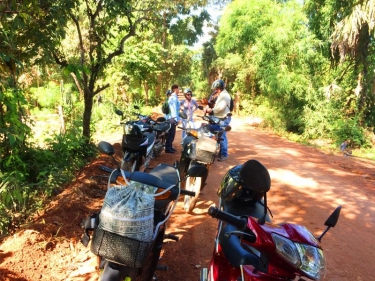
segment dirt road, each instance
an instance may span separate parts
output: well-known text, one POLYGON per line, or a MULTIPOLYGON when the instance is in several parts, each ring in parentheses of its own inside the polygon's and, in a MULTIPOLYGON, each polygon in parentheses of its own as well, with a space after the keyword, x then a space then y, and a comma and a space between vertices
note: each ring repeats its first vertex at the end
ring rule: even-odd
POLYGON ((174 215, 169 225, 181 238, 178 243, 170 243, 165 248, 166 253, 162 260, 166 264, 170 265, 170 270, 159 274, 160 280, 166 281, 181 280, 192 281, 196 280, 200 268, 208 265, 213 248, 213 240, 216 228, 216 221, 206 214, 209 206, 219 203, 216 191, 221 179, 229 167, 242 163, 249 159, 256 159, 265 165, 269 171, 272 181, 272 186, 268 196, 269 206, 274 216, 272 221, 278 223, 287 221, 304 225, 316 235, 320 235, 324 228, 323 224, 328 216, 338 205, 342 205, 341 217, 336 227, 330 230, 322 240, 328 267, 326 279, 332 281, 375 280, 375 263, 374 258, 375 246, 371 241, 375 241, 375 209, 374 204, 375 182, 375 168, 374 163, 362 163, 353 158, 339 156, 327 155, 318 150, 300 145, 277 137, 247 125, 251 120, 247 122, 234 119, 232 123, 233 129, 228 135, 230 146, 230 156, 226 162, 215 162, 209 176, 207 184, 193 215, 186 215, 179 209, 174 215), (194 276, 186 273, 194 271, 194 276))
MULTIPOLYGON (((218 202, 216 191, 226 170, 249 159, 256 159, 265 165, 269 170, 272 182, 272 186, 268 196, 269 206, 273 214, 273 222, 279 223, 287 221, 304 225, 316 235, 321 234, 324 222, 330 213, 339 205, 343 206, 338 224, 322 240, 327 261, 327 269, 326 280, 336 281, 375 280, 374 242, 375 216, 374 198, 375 188, 375 164, 352 157, 343 157, 339 155, 326 154, 316 149, 307 147, 291 142, 250 126, 250 119, 233 118, 232 131, 228 133, 230 156, 226 162, 215 162, 210 172, 207 183, 193 214, 187 215, 182 211, 181 200, 168 225, 169 231, 180 237, 179 242, 170 242, 165 245, 160 263, 169 266, 169 271, 158 272, 159 281, 197 281, 201 267, 207 267, 213 248, 213 241, 216 229, 216 221, 207 215, 207 209, 218 202)), ((94 269, 95 260, 92 254, 78 242, 82 232, 78 223, 89 213, 99 209, 105 192, 88 180, 89 176, 97 173, 98 164, 108 163, 108 158, 102 157, 89 165, 72 184, 29 224, 16 234, 3 241, 0 247, 0 281, 11 280, 26 281, 43 280, 98 280, 98 274, 94 269)), ((177 154, 162 154, 153 164, 159 162, 172 163, 179 158, 180 148, 180 133, 178 133, 175 145, 178 150, 177 154)))

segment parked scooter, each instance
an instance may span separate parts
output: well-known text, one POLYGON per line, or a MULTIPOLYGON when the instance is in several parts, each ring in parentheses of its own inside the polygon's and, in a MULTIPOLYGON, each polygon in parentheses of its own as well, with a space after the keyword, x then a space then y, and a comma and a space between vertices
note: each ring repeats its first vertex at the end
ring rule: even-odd
POLYGON ((208 211, 209 215, 219 220, 213 255, 209 267, 201 270, 200 281, 250 281, 265 280, 269 281, 314 280, 320 280, 324 277, 326 264, 321 244, 321 240, 330 227, 335 227, 339 217, 341 206, 338 206, 325 222, 326 230, 317 238, 304 227, 296 224, 286 223, 277 225, 271 223, 268 216, 267 193, 270 189, 271 181, 267 169, 259 162, 255 160, 250 160, 242 165, 235 166, 227 172, 222 181, 218 193, 220 200, 219 208, 210 207, 208 211))
MULTIPOLYGON (((170 239, 178 241, 178 237, 172 234, 166 234, 166 225, 176 206, 180 195, 190 196, 194 196, 194 192, 181 190, 180 185, 181 181, 178 170, 177 165, 160 164, 148 173, 137 171, 133 172, 121 171, 119 163, 109 176, 108 187, 108 191, 115 185, 124 185, 124 179, 130 182, 135 182, 140 184, 147 185, 148 189, 152 187, 154 194, 160 194, 155 197, 153 221, 154 223, 153 235, 151 243, 142 243, 136 240, 119 237, 119 235, 113 234, 113 239, 109 239, 112 243, 100 251, 104 256, 99 255, 101 260, 100 266, 103 270, 100 281, 143 281, 158 280, 154 270, 167 270, 167 267, 158 265, 163 244, 164 239, 170 239), (126 247, 121 241, 127 242, 126 247)), ((86 234, 82 240, 86 246, 90 240, 89 231, 94 230, 94 234, 91 246, 91 251, 97 251, 97 244, 101 243, 102 248, 105 243, 94 237, 100 223, 100 215, 87 220, 85 224, 86 234)), ((113 160, 117 163, 113 156, 115 152, 113 146, 106 142, 100 142, 98 147, 101 153, 112 156, 113 160)), ((195 167, 187 171, 187 176, 201 176, 203 168, 195 167)), ((140 221, 132 232, 139 228, 143 231, 144 223, 140 221)), ((130 224, 133 220, 124 218, 120 220, 130 224)), ((132 188, 127 185, 122 188, 132 188)))
MULTIPOLYGON (((123 127, 122 149, 124 154, 121 165, 121 169, 128 171, 145 171, 148 167, 151 160, 152 159, 160 155, 164 148, 167 134, 172 125, 162 117, 155 120, 148 116, 133 112, 132 114, 137 116, 139 120, 122 121, 120 123, 123 127)), ((115 112, 124 120, 125 117, 122 111, 117 109, 115 112)), ((136 105, 134 109, 140 109, 136 105)))
MULTIPOLYGON (((232 127, 228 126, 222 125, 223 121, 228 117, 219 118, 209 115, 205 115, 203 116, 198 116, 209 123, 202 124, 200 128, 196 129, 191 128, 190 122, 187 122, 188 126, 187 128, 179 127, 181 129, 186 131, 186 137, 184 138, 182 143, 183 147, 179 164, 179 171, 182 177, 185 175, 188 169, 194 166, 201 166, 207 168, 207 173, 202 177, 188 177, 185 183, 185 190, 195 191, 195 197, 185 196, 184 201, 184 210, 189 213, 193 211, 201 191, 205 185, 211 165, 213 164, 218 153, 221 137, 224 131, 230 131, 232 127), (210 128, 215 124, 215 129, 210 128)), ((183 112, 179 112, 179 116, 184 119, 187 119, 187 115, 183 112)), ((202 111, 203 107, 198 106, 202 111)))

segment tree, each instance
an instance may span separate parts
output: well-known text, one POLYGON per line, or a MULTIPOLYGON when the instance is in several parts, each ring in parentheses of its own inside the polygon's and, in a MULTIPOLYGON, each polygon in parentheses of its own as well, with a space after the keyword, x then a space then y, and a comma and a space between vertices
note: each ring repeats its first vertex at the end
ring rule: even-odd
MULTIPOLYGON (((77 52, 78 56, 77 58, 67 55, 62 45, 59 50, 55 49, 53 53, 56 62, 63 67, 71 70, 76 76, 84 95, 83 131, 83 135, 89 142, 90 136, 90 122, 92 111, 94 97, 102 91, 109 87, 109 83, 100 84, 98 79, 103 78, 104 70, 113 62, 114 58, 118 57, 124 54, 125 46, 127 41, 142 31, 158 25, 163 26, 163 14, 166 13, 176 15, 185 2, 141 0, 142 1, 125 1, 121 0, 113 1, 102 1, 88 0, 80 4, 74 1, 69 1, 62 3, 68 16, 75 26, 78 46, 77 52)), ((193 1, 186 4, 186 9, 194 5, 204 5, 206 1, 193 1)))
POLYGON ((292 1, 281 3, 269 0, 251 1, 240 0, 231 3, 225 10, 219 24, 219 31, 215 48, 219 57, 215 62, 235 89, 253 96, 260 96, 270 104, 273 110, 283 122, 286 130, 299 133, 303 132, 304 128, 303 117, 301 113, 316 93, 316 89, 319 85, 319 73, 322 73, 323 61, 320 52, 320 43, 307 28, 307 20, 302 11, 301 5, 292 1))
POLYGON ((326 55, 333 61, 332 66, 336 69, 331 73, 335 75, 332 79, 340 88, 345 89, 342 93, 344 117, 354 117, 359 120, 361 126, 366 124, 372 127, 375 120, 374 93, 374 86, 373 82, 375 77, 373 66, 375 62, 374 53, 374 14, 375 4, 373 0, 367 0, 355 1, 351 0, 341 1, 328 1, 320 0, 318 1, 307 1, 306 6, 306 10, 309 15, 310 25, 315 33, 322 36, 327 47, 326 55))
POLYGON ((369 38, 365 41, 370 41, 371 34, 374 34, 375 28, 375 0, 369 0, 358 3, 354 6, 351 13, 339 22, 338 22, 332 35, 332 44, 331 48, 333 51, 339 48, 341 60, 345 59, 345 55, 350 55, 354 56, 360 52, 360 48, 363 47, 361 43, 364 39, 360 38, 365 36, 365 37, 369 38))
POLYGON ((64 27, 66 22, 64 17, 59 17, 56 7, 56 3, 52 1, 42 2, 31 0, 25 0, 21 1, 0 1, 0 129, 0 156, 2 159, 0 166, 1 169, 18 170, 14 165, 23 165, 19 153, 24 152, 27 144, 26 140, 31 131, 26 123, 27 119, 26 108, 27 102, 19 81, 20 76, 26 71, 27 67, 36 62, 42 62, 44 58, 44 54, 43 50, 48 50, 54 47, 60 38, 64 33, 64 27))

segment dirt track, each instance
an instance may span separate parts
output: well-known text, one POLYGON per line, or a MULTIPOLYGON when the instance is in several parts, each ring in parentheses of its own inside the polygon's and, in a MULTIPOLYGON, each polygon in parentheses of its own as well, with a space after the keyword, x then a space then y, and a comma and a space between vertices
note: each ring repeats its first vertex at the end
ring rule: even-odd
MULTIPOLYGON (((210 219, 206 213, 209 206, 218 203, 216 191, 221 179, 228 168, 252 158, 258 160, 268 168, 272 181, 272 186, 268 196, 268 202, 273 215, 273 222, 279 223, 287 221, 304 225, 316 235, 320 235, 324 228, 323 224, 328 216, 338 205, 342 205, 341 217, 336 227, 330 230, 322 241, 327 261, 327 269, 326 280, 334 281, 373 280, 375 275, 375 262, 373 258, 375 235, 373 231, 375 224, 374 194, 375 190, 375 163, 363 162, 358 159, 325 154, 318 150, 300 145, 272 135, 247 125, 251 120, 246 121, 233 119, 233 130, 229 133, 230 157, 225 163, 216 162, 208 179, 208 183, 193 216, 189 216, 180 211, 176 212, 171 221, 170 226, 175 228, 182 238, 178 243, 170 244, 165 247, 166 252, 164 262, 173 266, 169 272, 160 274, 161 280, 196 280, 193 276, 187 275, 188 268, 207 266, 213 247, 213 240, 216 224, 215 219, 210 219), (190 253, 188 257, 180 258, 185 253, 190 253)), ((194 269, 197 277, 199 269, 194 269)))
MULTIPOLYGON (((253 158, 263 163, 269 170, 272 181, 272 186, 268 196, 269 206, 273 214, 273 222, 279 223, 287 221, 304 225, 316 235, 322 234, 324 221, 337 205, 343 206, 338 224, 322 240, 327 261, 326 280, 338 281, 371 280, 375 278, 374 246, 375 236, 375 209, 374 205, 375 181, 375 164, 352 157, 326 154, 318 150, 290 142, 249 125, 250 119, 233 119, 232 124, 233 130, 228 133, 230 156, 226 162, 215 162, 209 174, 208 183, 201 196, 194 213, 190 215, 183 213, 180 201, 168 225, 168 231, 179 236, 181 241, 166 243, 160 263, 169 266, 169 271, 157 273, 160 281, 196 281, 201 267, 207 266, 212 252, 217 222, 206 214, 208 207, 219 202, 216 191, 221 179, 228 168, 253 158)), ((104 192, 87 180, 90 175, 97 172, 97 165, 108 160, 104 157, 92 163, 81 174, 78 180, 57 197, 45 211, 35 218, 35 223, 25 226, 25 230, 6 240, 0 246, 0 281, 11 280, 25 281, 44 280, 97 280, 98 276, 93 267, 95 260, 91 253, 78 242, 81 232, 79 223, 88 213, 99 209, 104 192)), ((179 151, 175 154, 162 154, 153 164, 159 162, 172 163, 179 158, 180 148, 180 132, 174 144, 179 151)))

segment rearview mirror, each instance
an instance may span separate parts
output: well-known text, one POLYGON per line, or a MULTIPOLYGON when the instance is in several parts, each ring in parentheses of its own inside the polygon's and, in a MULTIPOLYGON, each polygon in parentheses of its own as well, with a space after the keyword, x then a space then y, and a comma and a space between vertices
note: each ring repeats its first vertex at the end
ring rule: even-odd
POLYGON ((199 104, 198 109, 203 110, 204 108, 204 107, 200 105, 199 104))
POLYGON ((324 225, 329 227, 333 227, 337 224, 340 214, 340 213, 342 206, 338 206, 334 211, 329 217, 326 221, 324 225))
POLYGON ((110 156, 115 154, 113 146, 109 143, 104 141, 102 141, 98 144, 98 148, 100 152, 110 156))
POLYGON ((182 119, 187 119, 187 114, 185 112, 181 111, 180 110, 179 115, 182 119))
POLYGON ((117 115, 122 116, 123 116, 123 112, 121 110, 117 109, 116 108, 115 112, 117 115))

